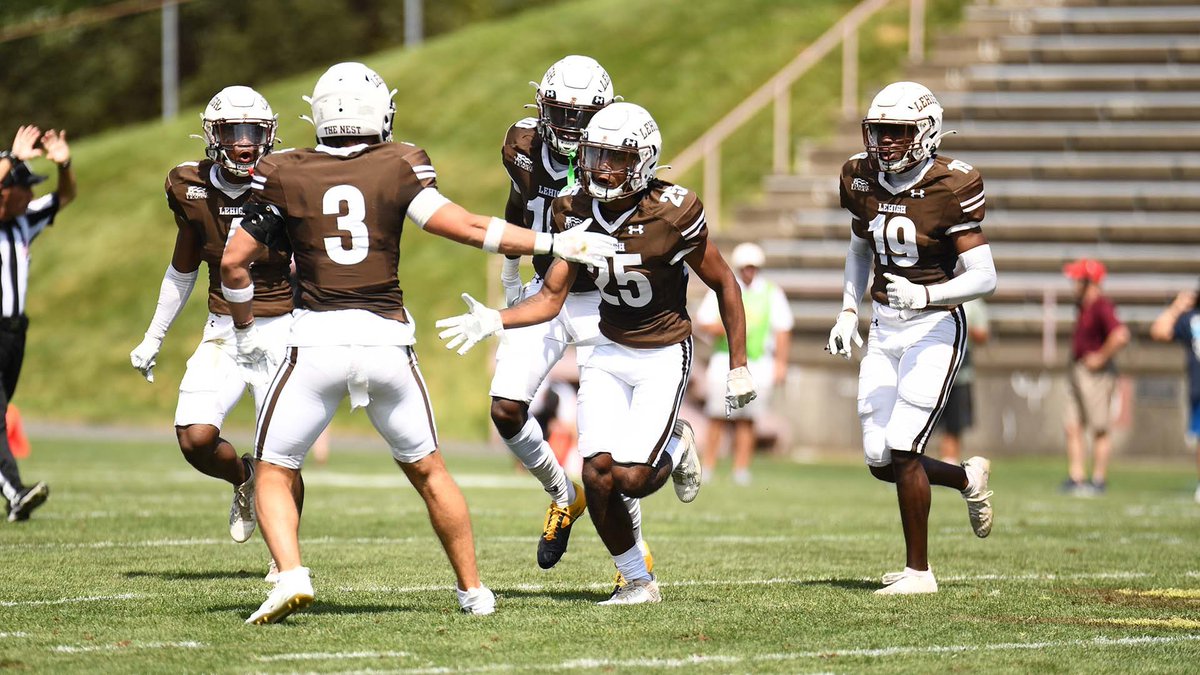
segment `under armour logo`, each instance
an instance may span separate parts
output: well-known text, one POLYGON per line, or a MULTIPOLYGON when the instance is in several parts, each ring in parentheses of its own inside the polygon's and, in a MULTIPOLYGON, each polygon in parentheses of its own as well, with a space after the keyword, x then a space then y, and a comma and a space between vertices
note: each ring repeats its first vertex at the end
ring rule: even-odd
POLYGON ((642 224, 635 225, 631 225, 627 226, 627 233, 633 235, 643 235, 645 226, 642 224))
POLYGON ((924 198, 925 194, 925 189, 914 189, 910 191, 910 197, 917 199, 924 198))

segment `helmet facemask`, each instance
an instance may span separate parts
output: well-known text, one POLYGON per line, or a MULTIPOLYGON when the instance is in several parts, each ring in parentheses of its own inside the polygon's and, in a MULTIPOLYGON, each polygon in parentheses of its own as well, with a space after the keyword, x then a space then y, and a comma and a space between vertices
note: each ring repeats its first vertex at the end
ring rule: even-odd
POLYGON ((932 125, 932 121, 927 118, 915 121, 884 119, 865 119, 862 124, 863 142, 868 155, 875 163, 878 169, 886 173, 900 173, 929 158, 924 141, 932 125))
POLYGON ((206 120, 203 125, 206 144, 206 154, 210 160, 218 163, 234 175, 244 177, 250 175, 260 159, 271 151, 275 142, 277 123, 275 119, 231 119, 227 120, 206 120))
POLYGON ((539 114, 539 126, 544 140, 558 153, 565 156, 577 151, 579 141, 583 130, 598 111, 602 109, 606 102, 602 101, 593 105, 586 105, 562 102, 555 100, 553 91, 539 92, 537 96, 537 107, 539 114))
POLYGON ((581 183, 591 196, 602 202, 608 202, 635 194, 645 188, 649 180, 644 173, 644 154, 635 146, 614 146, 585 141, 579 143, 578 167, 581 183))

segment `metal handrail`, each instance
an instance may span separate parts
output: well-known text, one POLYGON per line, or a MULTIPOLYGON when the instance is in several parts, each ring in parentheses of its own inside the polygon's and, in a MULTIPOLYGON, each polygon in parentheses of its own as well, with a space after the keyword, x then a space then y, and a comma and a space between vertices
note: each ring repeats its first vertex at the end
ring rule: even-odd
MULTIPOLYGON (((770 103, 774 101, 773 144, 773 169, 777 174, 790 171, 790 95, 793 84, 839 45, 843 45, 842 96, 843 114, 849 118, 857 114, 858 70, 858 30, 863 23, 895 0, 865 0, 852 9, 808 47, 671 161, 672 176, 681 176, 704 160, 703 191, 708 223, 718 230, 721 210, 720 177, 720 150, 724 141, 770 103)), ((924 55, 925 0, 910 0, 909 37, 909 60, 920 64, 924 55)))

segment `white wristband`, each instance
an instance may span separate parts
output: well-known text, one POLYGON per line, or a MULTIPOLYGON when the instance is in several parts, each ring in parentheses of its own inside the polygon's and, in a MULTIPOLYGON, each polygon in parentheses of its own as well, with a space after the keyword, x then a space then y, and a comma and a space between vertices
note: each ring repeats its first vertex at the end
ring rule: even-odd
POLYGON ((223 297, 229 302, 240 303, 252 301, 254 296, 254 285, 252 281, 247 287, 240 289, 236 289, 230 288, 222 284, 221 289, 223 297))
POLYGON ((543 255, 551 253, 553 246, 553 233, 541 232, 536 234, 533 253, 537 255, 543 255))
POLYGON ((505 230, 507 226, 507 221, 493 217, 489 222, 482 245, 482 249, 487 252, 492 253, 497 253, 505 230))

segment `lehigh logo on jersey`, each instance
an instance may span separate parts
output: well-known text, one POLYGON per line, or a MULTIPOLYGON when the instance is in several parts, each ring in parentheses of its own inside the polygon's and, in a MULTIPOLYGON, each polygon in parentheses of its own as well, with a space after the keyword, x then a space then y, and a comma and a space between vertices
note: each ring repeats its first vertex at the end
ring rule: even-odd
POLYGON ((185 198, 189 200, 198 200, 207 199, 208 197, 207 189, 205 187, 192 185, 188 187, 185 194, 185 198))
POLYGON ((913 189, 909 191, 912 198, 917 199, 921 199, 925 197, 925 189, 913 189))
POLYGON ((244 214, 243 207, 239 206, 221 206, 219 209, 219 215, 224 216, 241 216, 244 214))
POLYGON ((533 173, 533 164, 531 159, 526 155, 517 153, 514 160, 517 167, 527 172, 533 173))
POLYGON ((867 180, 860 178, 853 178, 851 185, 851 189, 857 191, 870 192, 871 188, 869 183, 867 180))

